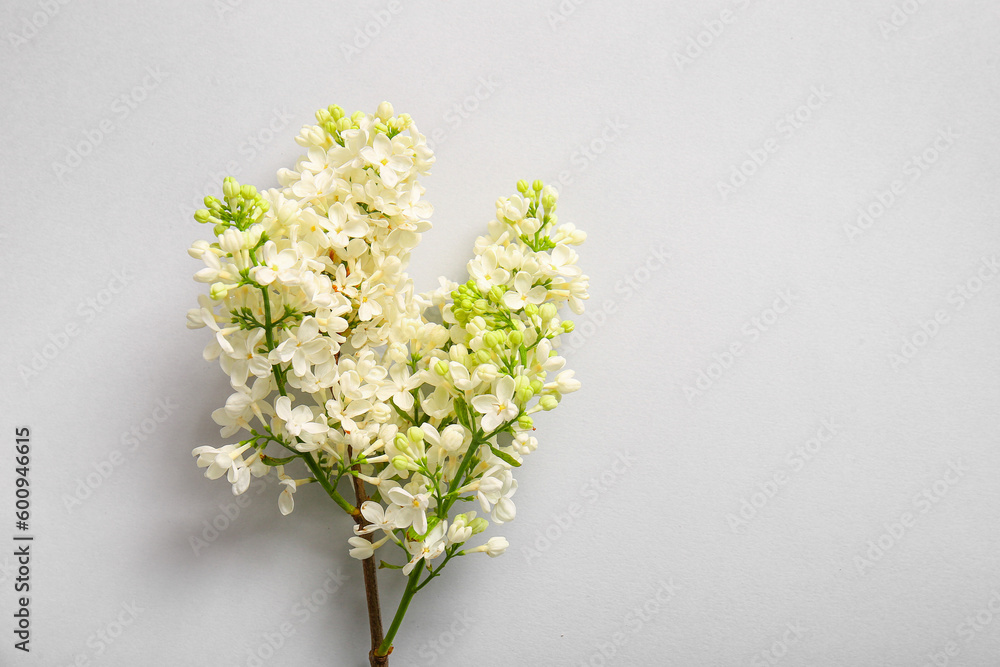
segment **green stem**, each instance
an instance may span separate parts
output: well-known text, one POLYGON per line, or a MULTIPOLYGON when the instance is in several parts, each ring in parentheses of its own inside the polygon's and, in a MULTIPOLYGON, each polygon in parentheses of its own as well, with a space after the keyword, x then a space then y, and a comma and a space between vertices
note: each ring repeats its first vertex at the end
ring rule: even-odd
MULTIPOLYGON (((323 487, 331 498, 346 512, 356 519, 360 516, 360 510, 337 492, 336 488, 331 484, 328 474, 325 473, 309 452, 302 453, 298 452, 315 478, 323 487)), ((267 287, 260 287, 263 299, 265 318, 265 331, 267 344, 269 351, 274 349, 275 343, 272 329, 273 327, 269 295, 267 287)), ((286 392, 283 379, 277 369, 272 368, 280 395, 285 396, 286 392)))
POLYGON ((422 573, 423 567, 423 563, 418 563, 409 576, 407 584, 392 622, 380 646, 374 655, 379 656, 387 656, 392 646, 392 641, 400 626, 405 615, 410 602, 418 587, 419 579, 422 573))
POLYGON ((339 494, 331 484, 327 474, 322 469, 310 453, 307 452, 302 454, 302 458, 314 476, 320 483, 327 492, 330 497, 346 512, 353 517, 360 517, 360 510, 339 494))

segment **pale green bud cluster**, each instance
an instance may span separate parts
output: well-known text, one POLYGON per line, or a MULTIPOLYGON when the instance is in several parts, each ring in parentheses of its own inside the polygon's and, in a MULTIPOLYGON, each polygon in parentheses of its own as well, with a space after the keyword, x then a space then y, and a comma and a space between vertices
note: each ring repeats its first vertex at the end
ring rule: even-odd
MULTIPOLYGON (((317 110, 315 116, 318 124, 339 146, 344 146, 344 140, 342 134, 348 130, 360 128, 366 117, 365 112, 357 111, 348 116, 343 108, 338 105, 331 106, 317 110)), ((382 102, 377 109, 375 116, 376 122, 371 126, 375 131, 386 135, 391 138, 404 131, 412 125, 412 118, 406 113, 395 116, 392 105, 387 102, 382 102)))
POLYGON ((243 232, 252 225, 259 222, 270 207, 270 203, 251 185, 241 185, 232 177, 226 177, 223 183, 223 200, 208 195, 204 200, 206 208, 195 211, 194 218, 200 223, 213 223, 215 235, 220 235, 233 226, 243 232))

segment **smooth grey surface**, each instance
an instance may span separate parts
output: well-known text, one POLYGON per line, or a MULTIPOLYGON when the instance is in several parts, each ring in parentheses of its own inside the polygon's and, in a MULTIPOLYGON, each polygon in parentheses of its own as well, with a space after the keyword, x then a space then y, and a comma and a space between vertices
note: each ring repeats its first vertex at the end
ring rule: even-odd
MULTIPOLYGON (((439 272, 460 278, 473 240, 519 177, 562 181, 561 216, 591 234, 581 253, 593 293, 569 359, 585 387, 538 421, 541 446, 519 473, 518 520, 502 530, 512 545, 505 558, 460 560, 416 599, 397 643, 394 665, 928 665, 994 665, 1000 650, 1000 450, 998 177, 1000 171, 998 13, 995 3, 879 2, 423 2, 363 3, 291 2, 85 2, 11 1, 0 6, 0 214, 2 375, 1 541, 13 535, 13 429, 23 424, 33 429, 33 638, 29 657, 12 650, 12 557, 1 558, 2 665, 75 665, 254 665, 249 654, 286 635, 266 665, 362 665, 367 635, 359 566, 345 553, 349 524, 313 487, 300 491, 291 517, 278 515, 276 485, 254 486, 236 518, 228 485, 203 479, 189 452, 194 446, 223 443, 209 415, 227 396, 225 375, 200 359, 207 334, 185 330, 184 315, 199 293, 186 247, 205 232, 189 216, 226 172, 264 188, 300 154, 292 138, 318 107, 333 103, 370 110, 387 98, 436 140, 438 162, 426 184, 436 213, 410 268, 420 288, 431 288, 439 272), (213 521, 228 527, 196 555, 189 541, 213 521), (85 480, 116 461, 79 505, 66 506, 85 480), (101 139, 77 165, 68 153, 90 136, 101 139), (724 193, 719 188, 741 167, 753 175, 724 193), (881 196, 886 209, 858 227, 859 208, 877 211, 881 196), (643 268, 660 248, 670 259, 659 269, 643 268), (19 371, 47 352, 35 376, 19 371), (325 603, 307 612, 302 599, 314 594, 325 603)), ((386 620, 402 587, 397 574, 383 571, 386 620)))

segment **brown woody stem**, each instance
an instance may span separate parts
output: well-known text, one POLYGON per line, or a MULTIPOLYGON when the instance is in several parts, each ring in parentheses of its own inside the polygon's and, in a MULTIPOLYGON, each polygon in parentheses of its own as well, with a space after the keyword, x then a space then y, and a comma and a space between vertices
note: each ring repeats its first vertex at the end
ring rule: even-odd
MULTIPOLYGON (((376 651, 383 641, 383 632, 377 580, 377 567, 374 556, 362 561, 363 571, 372 647, 369 655, 371 667, 388 667, 388 656, 377 656, 376 651)), ((355 476, 353 480, 356 502, 358 509, 368 499, 363 480, 355 476)), ((354 518, 362 529, 369 523, 360 513, 354 518)), ((355 465, 352 469, 360 473, 360 465, 355 465)), ((372 542, 372 535, 368 534, 365 538, 372 542)))

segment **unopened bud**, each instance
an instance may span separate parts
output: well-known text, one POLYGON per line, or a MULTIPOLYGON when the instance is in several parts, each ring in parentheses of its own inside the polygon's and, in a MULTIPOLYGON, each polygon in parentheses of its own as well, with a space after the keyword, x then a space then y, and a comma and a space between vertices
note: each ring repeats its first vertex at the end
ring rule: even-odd
POLYGON ((419 466, 411 460, 403 456, 397 456, 392 458, 391 463, 395 468, 404 470, 417 471, 419 470, 419 466))
POLYGON ((228 286, 220 281, 211 285, 209 296, 214 300, 224 300, 228 293, 228 286))

